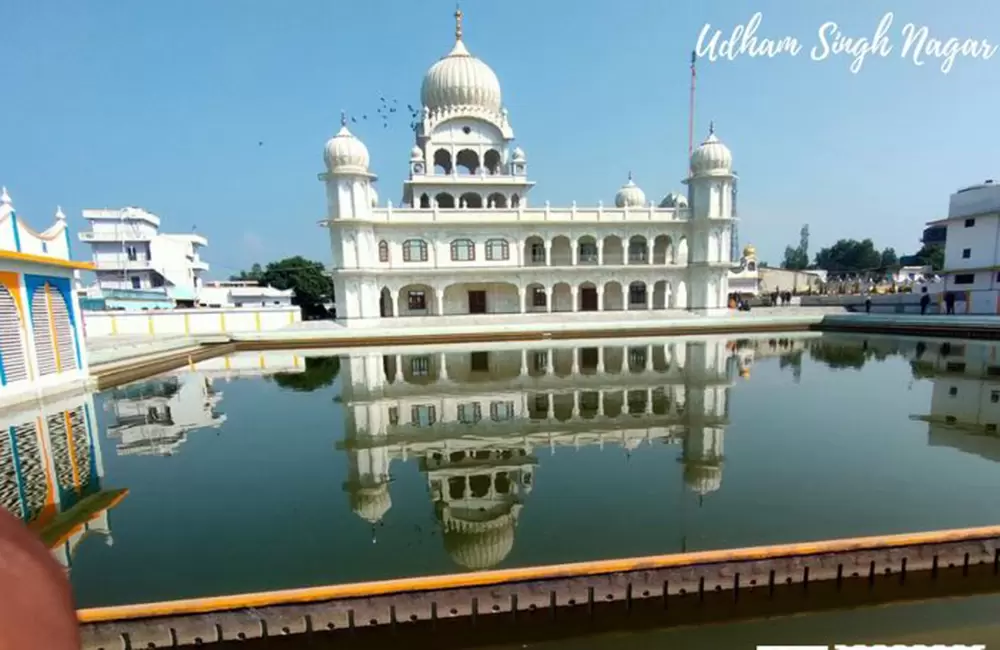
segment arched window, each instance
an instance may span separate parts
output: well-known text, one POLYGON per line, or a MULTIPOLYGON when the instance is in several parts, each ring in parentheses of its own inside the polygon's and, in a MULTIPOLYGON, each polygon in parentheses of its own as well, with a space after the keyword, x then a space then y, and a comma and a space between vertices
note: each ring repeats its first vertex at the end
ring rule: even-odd
POLYGON ((501 157, 498 151, 491 149, 484 154, 483 162, 490 175, 495 175, 500 172, 501 164, 501 157))
POLYGON ((507 199, 505 195, 501 193, 493 193, 488 196, 487 201, 488 207, 495 208, 507 208, 507 199))
POLYGON ((33 336, 39 372, 42 376, 60 373, 77 369, 74 329, 65 295, 56 286, 49 282, 44 282, 32 290, 30 306, 33 336))
POLYGON ((468 192, 461 195, 460 200, 460 208, 478 209, 483 207, 483 199, 481 195, 473 192, 468 192))
POLYGON ((451 242, 451 261, 475 261, 475 245, 473 241, 468 239, 458 239, 451 242))
POLYGON ((480 167, 478 154, 474 151, 470 149, 462 149, 457 153, 455 160, 456 166, 461 169, 460 174, 465 175, 474 175, 478 172, 480 167))
POLYGON ((517 208, 520 204, 520 200, 518 195, 514 194, 511 198, 511 207, 513 208, 517 208))
POLYGON ((23 327, 18 306, 13 295, 4 284, 0 284, 0 369, 4 370, 0 378, 0 384, 5 384, 21 380, 28 379, 27 363, 23 350, 23 327))
POLYGON ((378 246, 378 253, 379 261, 383 263, 389 262, 389 248, 388 243, 384 240, 380 240, 378 246))
POLYGON ((454 196, 446 192, 441 192, 435 196, 435 200, 437 207, 450 209, 455 207, 455 200, 454 196))
POLYGON ((509 260, 509 247, 508 242, 504 239, 488 239, 485 246, 486 252, 486 259, 492 261, 504 261, 509 260))
POLYGON ((453 168, 451 155, 449 151, 445 149, 438 149, 434 154, 433 162, 435 174, 442 174, 447 175, 451 174, 453 168))
POLYGON ((430 208, 431 206, 430 202, 430 198, 426 192, 420 195, 419 206, 421 208, 430 208))
POLYGON ((428 247, 425 241, 417 239, 410 239, 403 242, 403 262, 424 262, 428 260, 428 247))

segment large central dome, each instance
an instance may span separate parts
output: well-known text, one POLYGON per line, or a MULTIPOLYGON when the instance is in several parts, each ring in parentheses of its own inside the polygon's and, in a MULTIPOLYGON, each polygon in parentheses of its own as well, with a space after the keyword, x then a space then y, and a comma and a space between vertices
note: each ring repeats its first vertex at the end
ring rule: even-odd
POLYGON ((445 108, 466 107, 484 109, 494 113, 500 113, 502 107, 500 83, 495 73, 487 64, 470 54, 462 41, 461 20, 462 16, 460 10, 456 15, 456 43, 451 52, 432 66, 425 75, 421 90, 421 103, 432 112, 445 108))

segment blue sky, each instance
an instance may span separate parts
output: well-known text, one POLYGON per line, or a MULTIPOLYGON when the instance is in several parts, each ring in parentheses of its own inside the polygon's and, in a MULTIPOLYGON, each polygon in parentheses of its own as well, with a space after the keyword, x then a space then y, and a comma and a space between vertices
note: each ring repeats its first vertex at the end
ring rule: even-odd
MULTIPOLYGON (((686 168, 689 55, 705 22, 728 31, 763 11, 759 36, 796 36, 807 48, 799 57, 699 62, 697 134, 704 137, 710 118, 733 153, 740 184, 741 242, 756 244, 763 258, 775 264, 806 222, 811 226, 813 252, 841 237, 871 238, 902 253, 915 251, 924 222, 943 216, 952 190, 990 178, 997 163, 1000 54, 989 61, 959 60, 946 76, 933 61, 920 68, 898 56, 903 23, 925 24, 938 37, 985 38, 1000 44, 1000 3, 987 0, 834 1, 652 0, 465 0, 466 45, 498 73, 518 141, 527 153, 533 205, 610 202, 630 170, 651 199, 678 188, 686 168), (897 51, 887 58, 869 58, 859 74, 851 74, 846 56, 815 63, 808 56, 820 24, 834 19, 848 35, 870 37, 885 11, 897 12, 890 36, 897 51)), ((321 182, 323 142, 338 130, 340 110, 373 114, 381 96, 417 104, 423 73, 452 46, 454 3, 443 0, 270 0, 47 0, 43 2, 0 0, 4 55, 0 62, 0 182, 8 187, 20 215, 37 227, 47 226, 60 203, 77 231, 83 227, 82 208, 140 205, 161 215, 166 231, 206 234, 213 277, 224 277, 250 264, 298 254, 330 262, 325 233, 316 224, 326 209, 321 182)), ((371 122, 353 128, 370 150, 382 197, 398 203, 413 137, 402 115, 387 129, 371 122)))

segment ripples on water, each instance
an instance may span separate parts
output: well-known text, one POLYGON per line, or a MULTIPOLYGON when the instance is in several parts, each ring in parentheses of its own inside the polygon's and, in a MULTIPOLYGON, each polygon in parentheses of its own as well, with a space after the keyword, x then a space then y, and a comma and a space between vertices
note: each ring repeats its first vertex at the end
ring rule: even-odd
POLYGON ((240 353, 99 394, 74 395, 0 415, 0 504, 39 533, 69 572, 82 606, 719 547, 995 523, 998 512, 988 495, 999 488, 1000 367, 995 345, 906 339, 795 335, 781 338, 612 340, 569 343, 358 350, 340 358, 309 352, 240 353))

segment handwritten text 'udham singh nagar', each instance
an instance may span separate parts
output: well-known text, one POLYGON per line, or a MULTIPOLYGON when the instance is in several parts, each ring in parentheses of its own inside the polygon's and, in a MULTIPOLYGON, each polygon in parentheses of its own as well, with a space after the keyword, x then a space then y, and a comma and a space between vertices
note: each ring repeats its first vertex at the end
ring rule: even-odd
MULTIPOLYGON (((888 57, 897 52, 900 57, 918 66, 937 63, 942 73, 949 73, 959 57, 972 59, 991 60, 997 52, 998 46, 991 44, 985 39, 940 38, 932 35, 929 27, 906 23, 898 32, 891 30, 895 14, 889 12, 882 17, 871 37, 846 35, 835 21, 825 22, 817 29, 817 39, 807 53, 813 61, 822 61, 836 57, 846 57, 852 59, 848 69, 857 75, 869 56, 888 57)), ((734 60, 742 56, 754 58, 773 58, 781 55, 798 56, 803 50, 803 44, 795 37, 768 38, 756 36, 762 21, 762 13, 758 12, 745 24, 737 25, 727 37, 718 29, 712 30, 711 24, 705 24, 700 33, 695 52, 699 58, 706 57, 713 62, 721 59, 734 60)))

